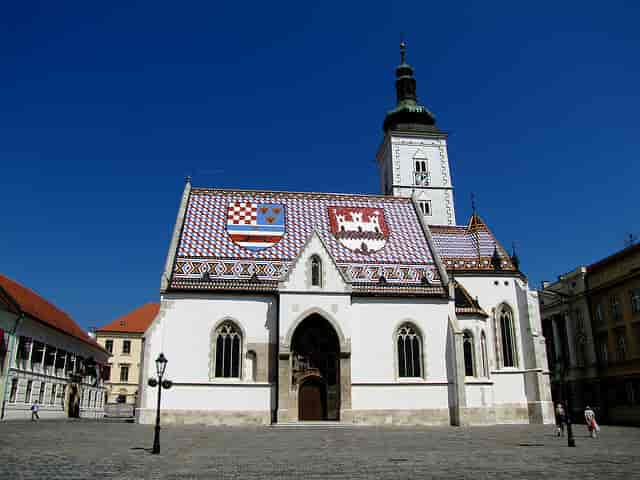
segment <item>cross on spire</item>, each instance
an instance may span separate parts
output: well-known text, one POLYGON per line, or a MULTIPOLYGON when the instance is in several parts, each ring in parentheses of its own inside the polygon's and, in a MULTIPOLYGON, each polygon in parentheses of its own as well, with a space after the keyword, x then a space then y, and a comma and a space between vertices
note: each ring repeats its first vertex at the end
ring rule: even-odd
POLYGON ((400 63, 403 64, 405 63, 406 52, 407 44, 404 40, 405 39, 401 39, 400 47, 401 61, 400 63))

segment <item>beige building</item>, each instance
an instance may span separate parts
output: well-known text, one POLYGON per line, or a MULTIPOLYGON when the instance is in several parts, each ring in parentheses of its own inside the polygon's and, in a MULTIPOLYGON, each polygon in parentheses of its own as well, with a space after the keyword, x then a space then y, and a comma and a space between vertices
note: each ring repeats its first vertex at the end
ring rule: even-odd
POLYGON ((106 377, 106 383, 108 395, 107 404, 125 404, 135 405, 137 400, 140 377, 140 370, 143 348, 143 338, 145 331, 157 314, 159 309, 159 303, 148 303, 96 330, 95 333, 97 342, 113 355, 109 358, 110 370, 106 377))

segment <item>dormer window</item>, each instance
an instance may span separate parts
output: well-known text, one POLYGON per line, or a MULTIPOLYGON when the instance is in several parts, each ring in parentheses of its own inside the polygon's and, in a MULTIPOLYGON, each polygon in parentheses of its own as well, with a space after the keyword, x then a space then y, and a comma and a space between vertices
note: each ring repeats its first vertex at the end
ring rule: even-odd
POLYGON ((314 255, 311 259, 311 285, 316 287, 320 287, 322 283, 322 264, 321 260, 318 256, 314 255))

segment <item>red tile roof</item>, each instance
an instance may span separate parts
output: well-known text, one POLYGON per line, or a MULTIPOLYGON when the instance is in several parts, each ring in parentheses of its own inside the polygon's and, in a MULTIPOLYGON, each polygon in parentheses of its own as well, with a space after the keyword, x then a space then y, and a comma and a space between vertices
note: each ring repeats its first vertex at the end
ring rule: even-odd
POLYGON ((0 289, 4 291, 9 298, 17 305, 21 312, 57 330, 72 336, 84 342, 105 352, 107 352, 94 340, 66 313, 58 308, 30 289, 5 276, 0 273, 0 289))
POLYGON ((144 333, 155 317, 158 313, 159 309, 159 303, 148 303, 100 328, 96 329, 97 333, 113 332, 118 333, 144 333))

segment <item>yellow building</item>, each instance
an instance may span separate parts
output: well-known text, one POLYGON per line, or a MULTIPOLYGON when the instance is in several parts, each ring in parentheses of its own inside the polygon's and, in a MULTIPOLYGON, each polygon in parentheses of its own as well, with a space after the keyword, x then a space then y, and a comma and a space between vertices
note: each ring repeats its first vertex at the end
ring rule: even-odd
POLYGON ((145 331, 157 314, 159 309, 159 303, 148 303, 96 330, 95 333, 97 342, 113 355, 109 358, 110 370, 106 383, 108 395, 107 404, 123 404, 136 405, 140 379, 140 369, 142 360, 143 344, 143 338, 145 331))
POLYGON ((633 245, 588 267, 587 278, 595 348, 597 354, 601 397, 603 412, 610 422, 640 425, 640 245, 633 245))

